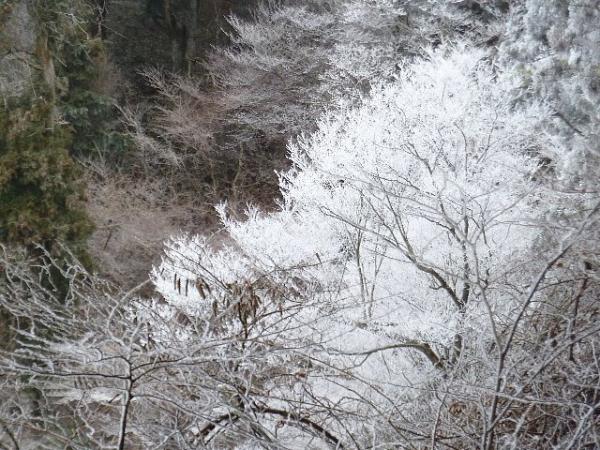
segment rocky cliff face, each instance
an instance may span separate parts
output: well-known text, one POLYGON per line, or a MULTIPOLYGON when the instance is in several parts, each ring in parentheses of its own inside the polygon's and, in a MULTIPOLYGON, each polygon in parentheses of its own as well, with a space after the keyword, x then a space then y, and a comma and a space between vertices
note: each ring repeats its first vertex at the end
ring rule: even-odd
POLYGON ((0 6, 0 95, 2 99, 21 95, 31 82, 31 73, 30 68, 36 40, 34 22, 26 1, 20 2, 7 2, 0 6))
POLYGON ((226 25, 224 18, 230 14, 247 14, 257 0, 105 0, 106 8, 102 26, 103 33, 113 60, 128 74, 133 77, 140 70, 148 66, 161 67, 172 72, 191 74, 202 73, 201 63, 207 50, 213 45, 223 43, 227 37, 223 30, 226 25))
POLYGON ((0 241, 22 245, 33 250, 35 244, 42 244, 49 250, 55 247, 56 240, 66 242, 81 256, 91 227, 83 207, 83 186, 80 180, 81 174, 72 157, 76 148, 83 145, 82 137, 87 126, 82 115, 77 119, 72 113, 76 97, 89 89, 94 70, 80 71, 79 66, 94 67, 94 45, 86 30, 88 6, 84 1, 74 0, 8 0, 1 5, 0 13, 0 241))

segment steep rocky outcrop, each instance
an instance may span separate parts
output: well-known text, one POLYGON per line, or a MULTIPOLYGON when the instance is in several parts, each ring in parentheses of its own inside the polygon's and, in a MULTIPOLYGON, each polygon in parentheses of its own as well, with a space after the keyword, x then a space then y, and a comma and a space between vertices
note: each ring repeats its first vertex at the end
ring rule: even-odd
POLYGON ((31 82, 31 73, 30 68, 33 54, 35 50, 36 37, 34 29, 34 22, 26 2, 6 2, 0 8, 0 97, 5 100, 9 97, 20 96, 31 82))
POLYGON ((92 61, 92 46, 85 31, 81 27, 85 20, 86 4, 78 1, 52 0, 41 2, 22 0, 11 0, 2 6, 0 20, 2 24, 0 35, 0 241, 23 245, 33 251, 35 244, 42 244, 49 250, 54 249, 57 239, 67 243, 82 256, 91 227, 83 207, 83 186, 80 180, 81 174, 71 155, 80 138, 78 123, 67 118, 74 96, 85 84, 82 74, 73 75, 73 70, 79 62, 75 50, 83 50, 79 58, 89 65, 92 61))
POLYGON ((254 0, 104 0, 105 10, 102 25, 103 33, 111 55, 114 60, 129 77, 134 79, 138 71, 149 66, 160 67, 170 71, 188 74, 197 74, 202 72, 201 64, 207 51, 213 45, 222 43, 227 39, 223 29, 226 25, 224 18, 231 13, 246 15, 257 1, 254 0))

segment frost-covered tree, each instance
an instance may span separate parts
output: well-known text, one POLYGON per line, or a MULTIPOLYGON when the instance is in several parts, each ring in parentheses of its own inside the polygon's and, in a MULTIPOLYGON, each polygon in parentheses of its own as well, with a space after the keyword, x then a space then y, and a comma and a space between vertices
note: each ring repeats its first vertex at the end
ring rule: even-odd
POLYGON ((279 139, 296 135, 314 124, 317 115, 333 101, 337 90, 344 88, 365 89, 372 79, 391 75, 401 50, 400 31, 404 25, 400 13, 402 9, 390 2, 333 1, 313 2, 285 1, 281 2, 264 2, 255 10, 252 19, 242 19, 234 16, 229 19, 231 46, 213 51, 207 65, 210 74, 220 88, 231 112, 241 130, 251 137, 257 132, 263 133, 268 139, 279 139))
MULTIPOLYGON (((280 296, 294 295, 268 283, 222 285, 220 291, 209 291, 210 286, 179 278, 173 279, 173 288, 183 297, 194 291, 219 298, 207 308, 189 308, 138 298, 136 289, 126 292, 88 273, 75 261, 55 260, 48 253, 34 265, 21 252, 1 247, 0 252, 0 305, 10 317, 11 329, 2 330, 5 339, 0 347, 0 445, 4 448, 143 449, 234 448, 239 442, 246 445, 275 442, 274 448, 282 448, 285 442, 306 443, 306 449, 314 441, 318 447, 337 446, 340 441, 318 418, 299 414, 300 406, 277 400, 279 391, 303 384, 310 363, 302 351, 281 347, 280 331, 286 330, 297 309, 273 303, 263 303, 259 295, 262 290, 277 289, 280 296)), ((327 409, 318 408, 325 417, 327 409)))
MULTIPOLYGON (((518 420, 532 420, 535 426, 556 426, 546 442, 589 438, 591 415, 584 415, 582 429, 573 434, 558 425, 574 419, 537 420, 511 404, 534 385, 541 390, 540 371, 528 372, 532 367, 547 367, 567 351, 568 333, 557 322, 560 350, 548 352, 546 338, 527 334, 523 324, 552 324, 552 314, 566 314, 579 294, 556 293, 546 298, 555 282, 578 285, 565 269, 582 251, 582 233, 588 235, 597 223, 597 207, 582 211, 571 225, 547 223, 548 211, 567 207, 569 200, 549 188, 540 150, 553 144, 543 130, 553 111, 535 101, 516 109, 509 94, 514 85, 492 69, 483 52, 461 48, 450 52, 438 51, 404 71, 396 82, 376 89, 358 109, 344 104, 320 120, 318 130, 288 147, 294 168, 281 176, 282 202, 280 211, 266 215, 251 209, 245 222, 229 220, 222 209, 223 222, 232 241, 214 249, 197 239, 176 239, 167 249, 167 258, 153 278, 167 302, 209 318, 222 309, 222 295, 234 286, 251 286, 256 297, 238 296, 237 309, 248 303, 273 310, 262 319, 251 316, 251 329, 272 328, 272 344, 309 360, 301 387, 269 384, 278 394, 267 401, 295 405, 301 416, 314 418, 350 446, 426 446, 438 442, 461 447, 498 448, 513 441, 528 449, 540 444, 518 420), (544 348, 529 368, 519 365, 531 348, 544 348), (183 294, 174 279, 200 287, 183 294), (285 324, 276 313, 294 309, 285 324)), ((586 319, 570 338, 572 343, 599 331, 586 319)), ((564 417, 580 417, 570 408, 574 399, 554 396, 564 417)), ((579 298, 590 308, 589 279, 579 298)), ((594 347, 583 346, 580 353, 589 359, 594 347)), ((247 326, 246 319, 234 322, 241 333, 247 326)), ((568 370, 583 370, 579 362, 568 370)))
POLYGON ((316 118, 324 109, 333 106, 341 95, 355 99, 370 90, 372 84, 391 80, 400 72, 404 62, 421 55, 428 46, 458 39, 486 40, 496 29, 495 18, 502 13, 501 1, 469 1, 435 2, 430 1, 350 0, 306 1, 287 0, 274 2, 268 1, 259 5, 251 19, 230 18, 230 46, 214 50, 206 65, 210 75, 221 89, 234 118, 251 135, 258 131, 273 139, 279 136, 290 137, 313 128, 316 118))
POLYGON ((423 13, 417 7, 408 27, 405 8, 388 1, 369 2, 342 0, 311 2, 287 1, 261 2, 250 17, 229 17, 229 44, 210 53, 206 65, 207 79, 189 78, 148 72, 146 78, 158 94, 155 108, 142 114, 126 114, 146 172, 160 171, 176 178, 179 185, 189 186, 201 177, 212 184, 212 190, 234 202, 251 198, 265 204, 278 194, 273 170, 283 168, 287 163, 284 152, 286 139, 315 128, 317 116, 341 96, 357 97, 368 90, 372 80, 391 79, 404 59, 418 54, 421 45, 431 39, 421 27, 423 13))
POLYGON ((288 164, 284 154, 286 140, 315 129, 318 117, 327 109, 335 108, 340 98, 357 102, 379 83, 393 81, 411 60, 422 55, 424 48, 459 39, 482 43, 499 33, 498 16, 502 13, 501 1, 439 2, 426 1, 348 0, 308 1, 260 1, 251 15, 228 17, 228 44, 210 51, 205 65, 206 77, 201 79, 147 72, 146 79, 158 93, 156 107, 140 121, 130 114, 128 118, 146 170, 158 168, 189 184, 209 173, 215 191, 235 202, 253 197, 266 204, 277 192, 273 169, 280 170, 288 164), (257 187, 264 186, 269 194, 263 195, 257 187))
POLYGON ((553 120, 547 124, 548 133, 554 137, 557 144, 543 150, 549 168, 561 165, 558 169, 563 175, 563 181, 566 189, 582 191, 596 191, 595 179, 598 175, 598 160, 600 128, 600 114, 597 106, 600 100, 600 31, 597 24, 600 19, 600 8, 596 1, 556 1, 524 0, 511 4, 511 14, 506 30, 501 54, 503 62, 520 82, 518 93, 519 100, 527 102, 532 98, 541 99, 549 104, 554 114, 553 120), (569 153, 569 158, 564 154, 558 155, 557 151, 569 153))

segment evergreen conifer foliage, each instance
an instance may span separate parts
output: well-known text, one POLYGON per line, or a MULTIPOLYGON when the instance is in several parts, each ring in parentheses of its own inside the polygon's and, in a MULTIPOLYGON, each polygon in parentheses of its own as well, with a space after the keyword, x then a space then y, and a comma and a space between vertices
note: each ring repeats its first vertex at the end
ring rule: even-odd
POLYGON ((3 90, 0 108, 0 166, 0 241, 28 245, 41 244, 50 249, 57 240, 69 244, 81 256, 92 226, 85 213, 82 174, 73 157, 83 157, 101 151, 114 153, 103 157, 111 158, 124 151, 127 143, 115 129, 113 100, 95 91, 94 84, 98 76, 98 63, 104 56, 103 44, 89 33, 92 15, 92 5, 85 1, 46 0, 38 2, 11 1, 4 12, 3 20, 11 24, 12 34, 1 33, 2 48, 9 56, 18 50, 18 58, 26 68, 21 75, 20 90, 3 90))
POLYGON ((81 246, 91 229, 91 225, 82 208, 83 187, 80 181, 80 172, 71 158, 68 150, 71 143, 71 134, 65 126, 56 123, 52 104, 39 100, 33 104, 0 111, 0 239, 13 243, 21 243, 27 245, 34 243, 50 244, 53 240, 58 239, 81 246))

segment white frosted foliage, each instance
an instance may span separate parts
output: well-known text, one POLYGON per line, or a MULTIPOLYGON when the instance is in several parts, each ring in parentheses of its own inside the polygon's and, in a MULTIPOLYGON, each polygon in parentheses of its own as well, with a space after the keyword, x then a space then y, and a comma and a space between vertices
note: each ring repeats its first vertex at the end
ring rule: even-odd
MULTIPOLYGON (((501 315, 513 308, 512 291, 523 282, 528 252, 540 231, 530 225, 537 215, 536 206, 539 194, 530 179, 538 164, 532 150, 543 144, 538 125, 547 115, 546 110, 538 106, 515 112, 506 100, 506 92, 479 50, 460 48, 429 53, 428 58, 404 71, 398 82, 381 87, 358 108, 344 107, 320 119, 318 131, 288 146, 294 167, 280 177, 283 199, 280 212, 269 213, 249 211, 247 221, 222 220, 232 242, 215 250, 199 238, 174 240, 167 250, 167 259, 155 274, 157 286, 169 302, 190 308, 208 308, 208 300, 197 293, 173 293, 173 275, 195 280, 201 277, 216 293, 222 283, 260 283, 263 309, 289 306, 285 297, 276 296, 258 280, 267 279, 300 295, 293 300, 294 314, 282 321, 268 325, 282 345, 300 341, 335 367, 349 369, 370 350, 397 345, 351 370, 362 382, 336 379, 334 386, 320 376, 311 381, 314 390, 330 400, 361 391, 365 379, 392 395, 408 395, 408 391, 391 387, 398 376, 423 384, 436 370, 423 371, 426 363, 442 364, 450 355, 453 340, 467 328, 476 331, 477 339, 493 339, 485 322, 489 308, 501 315)), ((386 401, 371 389, 362 393, 376 403, 386 401)))

